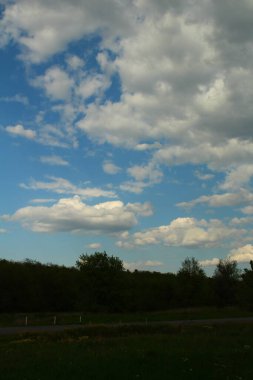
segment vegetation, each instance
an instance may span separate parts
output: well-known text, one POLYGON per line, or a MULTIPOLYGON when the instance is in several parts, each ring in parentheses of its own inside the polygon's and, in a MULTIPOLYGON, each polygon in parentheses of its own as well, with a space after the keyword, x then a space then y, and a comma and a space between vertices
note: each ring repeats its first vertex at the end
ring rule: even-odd
POLYGON ((108 312, 113 313, 152 312, 178 308, 204 307, 216 306, 220 307, 235 306, 253 310, 253 265, 251 261, 251 269, 245 269, 242 273, 238 270, 236 262, 220 260, 213 277, 208 278, 195 258, 186 258, 177 274, 142 271, 131 272, 124 270, 122 261, 116 257, 110 257, 104 252, 96 252, 92 255, 81 255, 75 267, 67 268, 63 266, 49 264, 45 265, 35 261, 27 260, 20 262, 0 260, 0 313, 59 312, 96 312, 103 313, 108 312))
POLYGON ((0 365, 2 379, 11 380, 21 379, 32 380, 36 379, 47 380, 58 378, 70 380, 75 379, 143 379, 147 380, 166 379, 211 379, 250 380, 253 376, 252 362, 253 356, 253 325, 230 325, 214 326, 210 325, 201 327, 167 328, 134 327, 126 329, 122 328, 114 329, 96 328, 87 330, 80 330, 57 335, 27 335, 0 338, 0 365))

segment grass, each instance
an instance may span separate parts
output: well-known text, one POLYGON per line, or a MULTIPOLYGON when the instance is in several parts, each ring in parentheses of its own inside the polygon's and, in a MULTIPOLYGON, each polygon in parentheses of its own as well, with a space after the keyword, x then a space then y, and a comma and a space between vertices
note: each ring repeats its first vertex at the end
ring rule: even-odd
POLYGON ((28 317, 28 325, 52 325, 54 322, 54 318, 56 315, 56 324, 76 324, 80 323, 80 315, 82 318, 81 324, 118 323, 154 321, 201 319, 241 317, 248 317, 253 316, 252 312, 247 311, 236 308, 229 308, 219 309, 212 307, 203 307, 199 308, 172 309, 167 311, 151 312, 125 313, 85 313, 81 312, 77 313, 27 313, 5 314, 0 314, 0 326, 22 326, 25 324, 26 316, 28 317))
POLYGON ((49 380, 57 378, 64 380, 81 379, 92 380, 98 379, 109 380, 120 379, 124 380, 135 379, 155 380, 172 379, 178 380, 189 379, 202 379, 209 380, 222 379, 245 380, 253 378, 253 326, 245 324, 239 325, 223 325, 215 326, 162 327, 138 326, 119 326, 115 329, 111 326, 86 327, 76 331, 70 331, 55 335, 44 334, 36 335, 28 334, 10 337, 1 337, 0 342, 0 377, 5 380, 49 380))

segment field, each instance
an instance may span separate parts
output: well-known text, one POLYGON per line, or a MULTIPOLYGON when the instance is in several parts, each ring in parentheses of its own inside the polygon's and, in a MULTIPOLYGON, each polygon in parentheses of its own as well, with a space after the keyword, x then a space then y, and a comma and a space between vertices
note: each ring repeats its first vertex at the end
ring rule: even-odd
POLYGON ((232 325, 234 324, 195 326, 154 326, 140 325, 122 326, 87 326, 74 331, 54 334, 29 334, 5 337, 0 337, 0 378, 6 380, 49 380, 58 378, 62 380, 83 379, 111 379, 143 379, 147 380, 166 379, 223 379, 253 379, 253 324, 232 325))
POLYGON ((24 326, 27 316, 28 325, 52 325, 56 320, 56 324, 79 324, 81 315, 81 325, 93 324, 122 323, 166 321, 177 320, 205 319, 220 318, 252 317, 253 317, 253 312, 251 312, 233 307, 221 308, 221 309, 213 307, 202 307, 200 308, 195 308, 173 309, 167 311, 151 312, 125 313, 86 313, 82 312, 76 313, 30 313, 0 314, 0 326, 24 326))

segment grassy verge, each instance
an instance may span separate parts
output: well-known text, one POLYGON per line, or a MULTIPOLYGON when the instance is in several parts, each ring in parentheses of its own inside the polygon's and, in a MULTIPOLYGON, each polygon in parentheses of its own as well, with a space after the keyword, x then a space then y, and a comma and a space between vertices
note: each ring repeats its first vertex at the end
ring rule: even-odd
POLYGON ((45 334, 37 335, 26 335, 11 337, 1 337, 0 342, 0 358, 1 378, 8 380, 39 380, 61 378, 61 380, 88 379, 118 380, 141 379, 149 380, 164 379, 223 379, 245 380, 253 378, 253 369, 252 365, 253 353, 253 325, 238 325, 206 326, 200 327, 192 326, 178 328, 172 327, 154 328, 137 326, 112 328, 110 326, 89 328, 76 331, 69 331, 62 334, 50 335, 45 334))
POLYGON ((81 322, 81 324, 116 323, 155 321, 201 319, 221 318, 242 317, 249 317, 253 316, 253 312, 250 312, 236 308, 229 308, 219 309, 212 307, 204 307, 198 308, 179 309, 157 312, 122 313, 115 314, 103 313, 86 313, 82 312, 76 313, 32 313, 0 314, 0 326, 23 326, 26 322, 26 317, 27 315, 28 325, 53 325, 56 318, 56 324, 77 324, 81 322))

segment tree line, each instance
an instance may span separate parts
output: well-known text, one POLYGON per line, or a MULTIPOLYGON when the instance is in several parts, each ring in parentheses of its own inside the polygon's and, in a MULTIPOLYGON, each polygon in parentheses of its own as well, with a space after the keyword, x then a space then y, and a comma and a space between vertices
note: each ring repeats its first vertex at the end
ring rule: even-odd
POLYGON ((50 264, 42 264, 28 259, 22 262, 0 260, 0 312, 38 312, 59 311, 128 312, 166 310, 172 308, 207 306, 223 307, 228 306, 239 306, 253 311, 253 261, 250 262, 250 269, 239 270, 236 261, 220 260, 212 277, 208 277, 195 258, 185 258, 177 274, 134 270, 134 273, 124 269, 123 263, 118 257, 108 256, 106 252, 96 252, 91 255, 84 254, 80 256, 74 268, 50 264))

